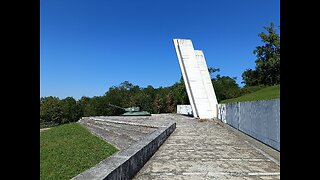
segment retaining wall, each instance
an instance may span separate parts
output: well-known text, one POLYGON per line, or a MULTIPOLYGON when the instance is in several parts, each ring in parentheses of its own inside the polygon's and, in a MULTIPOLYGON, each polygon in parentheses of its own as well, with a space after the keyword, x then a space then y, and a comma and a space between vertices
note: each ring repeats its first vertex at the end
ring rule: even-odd
POLYGON ((89 180, 87 179, 96 180, 101 180, 110 179, 115 180, 122 179, 127 180, 132 179, 134 175, 138 172, 170 135, 176 127, 176 123, 174 122, 168 124, 163 127, 160 127, 154 132, 145 138, 130 146, 126 149, 120 151, 102 161, 95 166, 76 176, 71 180, 89 180))
POLYGON ((239 102, 223 104, 218 104, 218 118, 224 122, 237 129, 272 147, 280 152, 280 99, 275 99, 273 100, 265 100, 249 102, 239 102))

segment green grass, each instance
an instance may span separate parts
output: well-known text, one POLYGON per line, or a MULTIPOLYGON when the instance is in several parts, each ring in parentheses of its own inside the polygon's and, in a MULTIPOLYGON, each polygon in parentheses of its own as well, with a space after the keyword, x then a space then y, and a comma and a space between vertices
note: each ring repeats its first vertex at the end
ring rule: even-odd
POLYGON ((224 100, 219 103, 227 103, 236 102, 249 101, 264 100, 268 100, 273 99, 280 98, 280 85, 274 85, 276 86, 272 86, 266 87, 257 91, 247 94, 244 95, 236 98, 224 100))
POLYGON ((117 151, 117 149, 103 140, 91 134, 87 129, 76 123, 71 123, 69 124, 61 125, 42 132, 40 134, 40 179, 69 179, 75 176, 89 168, 92 167, 104 159, 111 155, 117 151))

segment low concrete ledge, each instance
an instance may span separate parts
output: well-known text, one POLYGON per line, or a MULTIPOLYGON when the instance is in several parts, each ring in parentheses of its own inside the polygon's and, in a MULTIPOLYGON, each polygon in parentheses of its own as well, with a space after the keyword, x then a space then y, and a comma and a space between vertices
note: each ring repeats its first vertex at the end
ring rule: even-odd
POLYGON ((95 166, 72 178, 74 180, 85 180, 89 179, 100 180, 110 179, 114 180, 123 179, 132 179, 134 175, 138 172, 151 157, 170 135, 174 131, 176 127, 176 122, 171 122, 164 127, 160 127, 155 131, 149 135, 145 138, 127 148, 122 150, 107 158, 102 161, 95 166))

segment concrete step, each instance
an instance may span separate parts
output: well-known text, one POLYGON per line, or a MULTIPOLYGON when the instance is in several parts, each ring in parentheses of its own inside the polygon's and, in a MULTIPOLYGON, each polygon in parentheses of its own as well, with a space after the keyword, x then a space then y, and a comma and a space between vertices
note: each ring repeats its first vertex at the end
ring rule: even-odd
POLYGON ((119 135, 119 136, 123 136, 129 139, 131 139, 135 141, 137 141, 149 134, 153 132, 154 132, 155 128, 151 128, 145 127, 135 126, 123 124, 121 124, 106 122, 91 120, 89 120, 85 122, 102 128, 112 132, 119 135))
POLYGON ((105 120, 107 121, 101 120, 101 117, 96 120, 93 118, 82 118, 78 123, 82 124, 95 134, 101 137, 108 142, 114 145, 119 149, 123 149, 126 148, 135 142, 136 142, 142 139, 156 130, 157 128, 150 127, 146 126, 140 126, 131 122, 125 123, 127 122, 118 123, 115 120, 114 123, 111 119, 105 120))
POLYGON ((85 122, 83 122, 79 123, 83 125, 87 128, 94 134, 100 137, 109 143, 110 143, 119 149, 119 150, 124 149, 128 147, 132 144, 136 142, 135 140, 129 137, 115 132, 106 128, 101 127, 97 125, 95 125, 91 123, 85 122))
POLYGON ((144 127, 140 126, 136 126, 124 124, 120 124, 107 122, 97 121, 93 121, 90 123, 92 123, 106 127, 117 129, 120 129, 120 131, 124 131, 124 132, 139 136, 141 135, 146 136, 144 135, 149 134, 156 130, 156 128, 144 127))

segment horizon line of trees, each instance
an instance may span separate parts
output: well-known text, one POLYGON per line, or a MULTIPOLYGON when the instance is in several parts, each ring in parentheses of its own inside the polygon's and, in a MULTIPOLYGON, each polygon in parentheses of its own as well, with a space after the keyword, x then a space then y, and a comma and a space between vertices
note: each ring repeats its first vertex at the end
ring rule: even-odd
MULTIPOLYGON (((150 85, 144 88, 138 86, 126 81, 117 86, 112 86, 104 95, 100 96, 88 97, 84 96, 80 99, 76 100, 72 97, 68 97, 61 99, 52 96, 40 98, 40 124, 50 122, 58 124, 62 124, 70 122, 75 122, 82 117, 95 116, 110 116, 123 114, 123 110, 109 106, 109 103, 123 107, 139 106, 143 110, 152 113, 175 113, 177 104, 189 104, 188 96, 184 84, 182 76, 180 81, 171 86, 155 88, 150 85)), ((222 76, 218 73, 215 77, 213 74, 221 70, 218 68, 208 68, 215 91, 218 102, 222 100, 238 97, 244 94, 252 92, 257 90, 264 86, 280 84, 280 36, 276 33, 277 29, 272 22, 270 25, 263 28, 267 30, 267 34, 262 32, 258 35, 265 45, 257 46, 253 52, 257 58, 255 61, 256 65, 255 69, 247 69, 242 73, 243 83, 246 85, 241 89, 236 82, 236 77, 222 76)))

